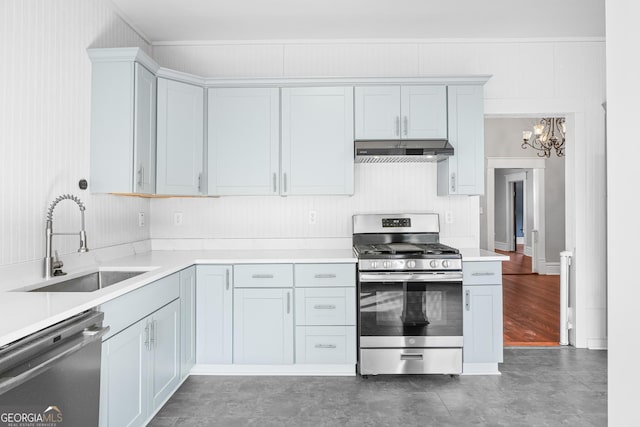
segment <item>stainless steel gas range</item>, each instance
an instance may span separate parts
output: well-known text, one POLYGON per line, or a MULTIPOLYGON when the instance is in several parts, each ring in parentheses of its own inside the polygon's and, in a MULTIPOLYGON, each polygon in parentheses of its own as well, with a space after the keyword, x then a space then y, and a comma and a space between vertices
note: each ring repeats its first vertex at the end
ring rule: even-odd
POLYGON ((370 214, 353 216, 353 249, 358 259, 358 370, 361 375, 394 374, 458 374, 462 372, 462 353, 463 335, 462 260, 458 250, 439 243, 439 218, 437 214, 421 213, 417 214, 370 214))

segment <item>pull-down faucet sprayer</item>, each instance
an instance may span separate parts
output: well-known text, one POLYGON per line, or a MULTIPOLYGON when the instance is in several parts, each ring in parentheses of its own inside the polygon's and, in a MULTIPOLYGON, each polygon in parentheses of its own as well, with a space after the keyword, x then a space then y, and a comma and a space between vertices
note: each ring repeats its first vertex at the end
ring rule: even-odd
POLYGON ((51 204, 48 209, 46 221, 46 246, 44 276, 47 280, 54 276, 64 275, 61 269, 64 264, 57 258, 57 251, 55 261, 52 255, 52 237, 55 235, 75 235, 79 234, 80 242, 80 247, 77 252, 88 252, 87 241, 85 227, 85 219, 84 215, 85 207, 82 201, 76 196, 69 194, 65 194, 56 198, 51 204), (58 203, 66 199, 71 200, 77 203, 79 207, 81 215, 81 230, 78 232, 53 233, 53 212, 58 203))

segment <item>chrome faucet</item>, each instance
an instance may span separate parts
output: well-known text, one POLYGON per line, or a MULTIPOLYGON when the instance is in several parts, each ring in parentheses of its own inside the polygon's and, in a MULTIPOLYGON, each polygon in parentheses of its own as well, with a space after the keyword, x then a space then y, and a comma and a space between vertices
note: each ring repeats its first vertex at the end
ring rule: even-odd
POLYGON ((65 194, 56 198, 49 207, 46 220, 46 250, 44 262, 45 263, 44 274, 44 278, 47 280, 54 276, 58 276, 66 274, 61 270, 63 263, 58 259, 57 250, 55 261, 52 255, 52 237, 55 235, 74 235, 79 234, 80 240, 80 247, 77 251, 81 253, 88 252, 85 225, 85 219, 84 215, 85 207, 82 201, 76 196, 69 194, 65 194), (53 212, 58 203, 66 199, 71 200, 77 203, 81 213, 81 231, 77 232, 53 233, 53 212))

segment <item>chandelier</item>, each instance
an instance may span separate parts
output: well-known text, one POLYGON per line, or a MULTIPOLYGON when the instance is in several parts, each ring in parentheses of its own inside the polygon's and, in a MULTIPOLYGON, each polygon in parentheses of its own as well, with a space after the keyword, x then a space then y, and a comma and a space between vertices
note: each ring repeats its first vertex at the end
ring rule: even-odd
POLYGON ((555 149, 556 154, 559 158, 564 156, 564 149, 566 129, 565 118, 542 118, 539 124, 534 125, 533 132, 529 130, 523 131, 523 142, 521 146, 524 150, 528 146, 539 151, 537 156, 549 158, 551 154, 551 150, 555 149), (534 137, 532 140, 532 134, 534 137))

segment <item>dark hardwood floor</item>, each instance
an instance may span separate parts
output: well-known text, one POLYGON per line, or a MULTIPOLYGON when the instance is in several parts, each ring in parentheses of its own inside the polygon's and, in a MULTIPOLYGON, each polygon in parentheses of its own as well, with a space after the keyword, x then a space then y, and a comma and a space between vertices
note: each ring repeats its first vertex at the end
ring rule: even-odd
POLYGON ((531 258, 519 252, 508 252, 496 250, 496 252, 510 256, 510 261, 503 262, 503 306, 504 346, 557 346, 559 341, 559 275, 540 275, 531 273, 531 258))

